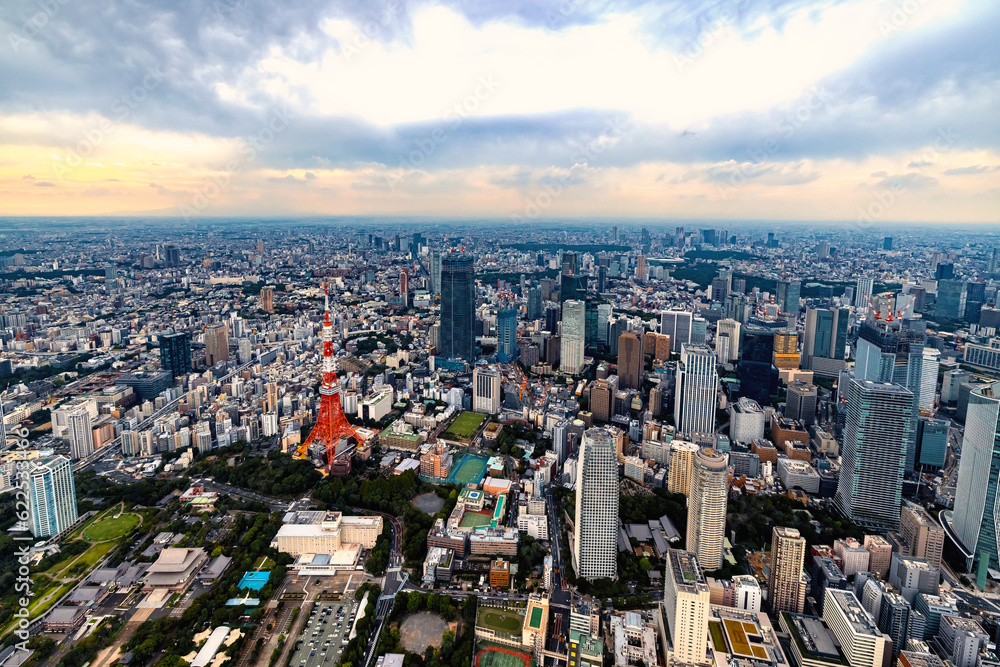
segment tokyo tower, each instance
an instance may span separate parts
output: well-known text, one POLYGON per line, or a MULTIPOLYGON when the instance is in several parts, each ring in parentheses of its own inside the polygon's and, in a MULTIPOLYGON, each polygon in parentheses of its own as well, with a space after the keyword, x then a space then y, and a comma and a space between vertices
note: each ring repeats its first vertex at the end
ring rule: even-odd
POLYGON ((330 319, 328 287, 325 283, 325 312, 322 333, 323 351, 321 397, 321 403, 316 423, 306 439, 299 448, 298 453, 303 459, 308 455, 309 447, 315 442, 325 444, 327 455, 327 462, 331 472, 336 468, 345 473, 350 471, 350 451, 341 454, 342 460, 338 460, 337 445, 342 438, 353 437, 359 443, 361 438, 347 420, 343 409, 340 388, 337 381, 337 369, 333 349, 333 327, 330 319))

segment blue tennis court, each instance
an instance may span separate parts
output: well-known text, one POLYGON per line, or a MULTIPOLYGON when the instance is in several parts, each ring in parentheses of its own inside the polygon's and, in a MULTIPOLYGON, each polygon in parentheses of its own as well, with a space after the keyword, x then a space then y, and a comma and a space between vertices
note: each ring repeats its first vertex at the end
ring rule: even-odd
POLYGON ((269 571, 251 571, 244 574, 238 585, 240 589, 260 590, 267 582, 269 578, 269 571))

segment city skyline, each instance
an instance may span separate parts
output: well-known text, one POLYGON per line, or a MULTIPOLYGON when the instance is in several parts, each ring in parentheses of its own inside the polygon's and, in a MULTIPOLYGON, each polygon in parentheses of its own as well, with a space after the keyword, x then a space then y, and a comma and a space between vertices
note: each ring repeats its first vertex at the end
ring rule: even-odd
POLYGON ((5 198, 0 215, 153 215, 157 216, 414 215, 532 220, 600 216, 783 220, 835 220, 864 225, 895 221, 995 222, 1000 155, 995 124, 988 122, 998 69, 990 43, 1000 19, 1000 9, 985 0, 915 5, 911 13, 880 2, 695 3, 682 5, 561 3, 554 1, 529 5, 389 2, 346 7, 314 5, 273 8, 251 2, 199 7, 187 18, 171 6, 112 7, 100 18, 71 3, 38 15, 36 6, 15 2, 0 11, 7 38, 0 53, 6 93, 0 99, 0 143, 8 157, 0 171, 5 198))

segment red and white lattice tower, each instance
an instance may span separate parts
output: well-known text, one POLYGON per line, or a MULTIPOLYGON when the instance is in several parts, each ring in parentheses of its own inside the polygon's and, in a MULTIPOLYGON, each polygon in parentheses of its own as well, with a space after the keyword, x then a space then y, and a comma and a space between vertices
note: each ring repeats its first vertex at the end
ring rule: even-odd
MULTIPOLYGON (((324 444, 326 448, 328 465, 332 470, 337 459, 337 445, 342 438, 352 437, 358 442, 362 441, 354 427, 349 424, 343 410, 340 388, 337 381, 337 369, 333 349, 333 326, 330 318, 328 288, 325 284, 325 310, 322 334, 323 351, 322 374, 322 384, 320 389, 321 401, 316 423, 299 450, 301 454, 307 455, 310 446, 315 442, 324 444)), ((346 457, 346 464, 349 471, 350 455, 349 451, 341 455, 346 457)))

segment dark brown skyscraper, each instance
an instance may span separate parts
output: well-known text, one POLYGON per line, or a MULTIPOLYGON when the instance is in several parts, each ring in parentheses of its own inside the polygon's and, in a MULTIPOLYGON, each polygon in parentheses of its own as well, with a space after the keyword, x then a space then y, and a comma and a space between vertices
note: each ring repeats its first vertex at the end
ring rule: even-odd
POLYGON ((618 366, 619 386, 623 389, 639 389, 641 384, 643 355, 642 354, 642 342, 638 335, 632 332, 625 332, 620 335, 618 343, 618 366))

